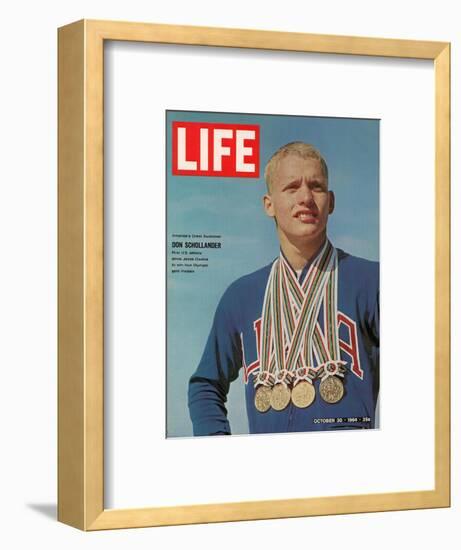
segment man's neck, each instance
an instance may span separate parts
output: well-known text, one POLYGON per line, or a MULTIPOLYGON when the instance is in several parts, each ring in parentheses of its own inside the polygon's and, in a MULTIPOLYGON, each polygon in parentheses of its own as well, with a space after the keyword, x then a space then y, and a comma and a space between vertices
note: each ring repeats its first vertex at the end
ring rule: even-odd
POLYGON ((299 270, 304 268, 304 266, 316 256, 326 241, 326 233, 319 239, 314 242, 304 243, 301 245, 296 244, 285 239, 280 239, 281 250, 291 266, 295 270, 299 270))

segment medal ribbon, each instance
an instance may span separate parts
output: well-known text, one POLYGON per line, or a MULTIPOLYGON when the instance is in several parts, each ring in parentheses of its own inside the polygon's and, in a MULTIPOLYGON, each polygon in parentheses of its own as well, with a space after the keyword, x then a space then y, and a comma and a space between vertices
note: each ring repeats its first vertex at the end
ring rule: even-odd
POLYGON ((261 334, 259 355, 260 359, 260 363, 259 372, 255 374, 255 387, 262 385, 272 386, 275 380, 273 372, 275 365, 275 361, 272 352, 272 325, 271 321, 272 303, 271 288, 273 283, 274 273, 277 267, 275 262, 274 262, 266 285, 261 322, 261 334))
MULTIPOLYGON (((318 367, 330 365, 345 364, 340 358, 339 339, 337 321, 337 255, 335 250, 334 265, 326 285, 322 301, 317 304, 317 310, 313 316, 317 319, 322 303, 324 307, 324 325, 326 332, 326 342, 319 324, 320 323, 316 322, 313 332, 306 331, 304 335, 304 357, 303 355, 304 366, 309 365, 313 365, 313 351, 317 359, 318 367)), ((289 287, 290 295, 294 313, 294 317, 298 317, 302 304, 303 297, 307 284, 305 279, 303 286, 301 286, 288 265, 285 272, 289 287)), ((294 322, 291 309, 287 307, 286 317, 288 320, 288 326, 290 330, 294 322)))
MULTIPOLYGON (((311 265, 302 286, 301 286, 282 254, 273 264, 266 288, 263 308, 260 359, 260 372, 257 378, 257 383, 269 383, 268 373, 273 375, 275 367, 278 380, 286 384, 290 382, 298 366, 297 382, 301 379, 312 381, 313 369, 306 367, 302 355, 303 348, 308 355, 307 363, 313 366, 312 353, 312 342, 323 351, 324 363, 329 360, 328 351, 325 355, 325 347, 321 348, 318 336, 321 336, 317 321, 320 308, 326 297, 336 296, 337 266, 337 253, 328 240, 311 265), (329 288, 332 281, 333 289, 329 288)), ((328 319, 336 319, 336 302, 329 309, 328 319)), ((337 326, 335 322, 328 341, 334 342, 337 326)), ((339 355, 339 342, 337 342, 337 349, 339 355)))
POLYGON ((335 263, 335 267, 332 272, 324 291, 323 305, 325 341, 318 323, 316 325, 314 334, 313 349, 316 355, 318 363, 319 375, 322 379, 333 375, 344 376, 345 370, 343 366, 347 363, 341 360, 339 342, 339 336, 337 318, 337 306, 338 272, 337 265, 338 261, 336 256, 335 263))

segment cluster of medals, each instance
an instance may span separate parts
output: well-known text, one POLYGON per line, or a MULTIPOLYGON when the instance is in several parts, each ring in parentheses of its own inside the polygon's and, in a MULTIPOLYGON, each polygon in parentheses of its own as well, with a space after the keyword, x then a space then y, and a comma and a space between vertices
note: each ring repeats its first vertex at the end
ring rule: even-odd
POLYGON ((337 251, 327 239, 324 246, 311 265, 304 281, 300 282, 282 254, 273 264, 266 288, 263 307, 261 333, 260 367, 258 373, 254 376, 255 390, 255 407, 260 412, 266 412, 271 408, 277 411, 284 410, 291 403, 300 408, 305 408, 312 404, 316 395, 314 381, 320 378, 319 393, 324 402, 332 404, 339 402, 344 394, 345 362, 340 360, 340 355, 337 319, 337 251), (324 332, 317 323, 322 304, 324 316, 324 332), (318 366, 314 369, 314 354, 318 366))

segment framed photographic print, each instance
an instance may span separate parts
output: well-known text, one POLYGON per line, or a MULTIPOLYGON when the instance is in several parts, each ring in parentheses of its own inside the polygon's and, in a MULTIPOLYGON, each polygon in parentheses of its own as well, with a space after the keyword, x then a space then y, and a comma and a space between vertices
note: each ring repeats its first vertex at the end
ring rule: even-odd
POLYGON ((449 443, 449 174, 450 152, 449 44, 444 43, 84 20, 59 28, 59 521, 89 530, 450 506, 449 443))

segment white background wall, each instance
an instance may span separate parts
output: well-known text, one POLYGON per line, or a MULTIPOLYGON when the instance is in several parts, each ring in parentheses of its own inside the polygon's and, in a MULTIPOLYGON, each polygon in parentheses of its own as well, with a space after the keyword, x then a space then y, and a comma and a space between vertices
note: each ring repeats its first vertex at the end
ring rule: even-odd
MULTIPOLYGON (((459 495, 460 475, 459 399, 456 391, 460 381, 457 367, 460 357, 456 336, 459 330, 459 273, 457 269, 460 225, 456 213, 460 206, 459 179, 459 137, 460 50, 461 39, 455 1, 441 0, 437 2, 389 0, 380 2, 325 0, 321 2, 269 0, 263 3, 235 0, 231 3, 204 1, 191 2, 174 0, 168 2, 85 0, 58 3, 44 0, 40 2, 17 2, 2 9, 0 103, 1 176, 0 225, 2 262, 0 293, 0 425, 1 429, 0 474, 0 541, 3 548, 144 548, 183 545, 194 548, 232 548, 254 544, 268 549, 289 546, 353 549, 411 545, 416 548, 454 548, 459 540, 460 500, 459 495), (55 522, 56 494, 56 97, 56 28, 83 17, 90 18, 263 29, 318 33, 451 41, 453 58, 452 72, 453 230, 453 379, 453 504, 452 509, 351 515, 343 516, 93 533, 82 533, 55 522)), ((415 202, 408 207, 417 207, 418 189, 415 181, 415 202)))

